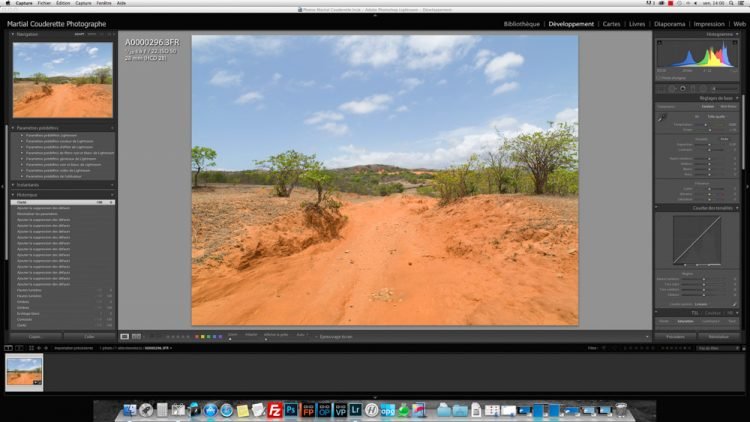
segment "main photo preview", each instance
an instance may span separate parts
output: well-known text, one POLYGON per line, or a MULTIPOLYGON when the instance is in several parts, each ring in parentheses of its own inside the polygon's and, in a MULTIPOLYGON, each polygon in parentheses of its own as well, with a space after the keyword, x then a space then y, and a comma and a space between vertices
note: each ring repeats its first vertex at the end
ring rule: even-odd
POLYGON ((574 35, 457 35, 453 34, 295 35, 192 35, 192 176, 184 182, 192 184, 192 325, 203 326, 578 326, 578 37, 574 35))

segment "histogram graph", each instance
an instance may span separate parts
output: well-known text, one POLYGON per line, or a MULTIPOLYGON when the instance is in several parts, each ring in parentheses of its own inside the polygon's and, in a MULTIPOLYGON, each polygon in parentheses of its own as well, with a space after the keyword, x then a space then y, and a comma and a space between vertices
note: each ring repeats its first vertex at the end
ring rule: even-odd
POLYGON ((718 39, 714 40, 685 38, 686 39, 656 39, 656 59, 658 68, 685 69, 709 68, 720 69, 736 69, 739 64, 739 39, 718 39))
POLYGON ((699 62, 694 59, 691 49, 687 51, 685 59, 680 62, 672 64, 673 67, 734 67, 731 63, 728 50, 725 43, 722 44, 720 48, 716 48, 710 47, 706 49, 703 57, 699 62))

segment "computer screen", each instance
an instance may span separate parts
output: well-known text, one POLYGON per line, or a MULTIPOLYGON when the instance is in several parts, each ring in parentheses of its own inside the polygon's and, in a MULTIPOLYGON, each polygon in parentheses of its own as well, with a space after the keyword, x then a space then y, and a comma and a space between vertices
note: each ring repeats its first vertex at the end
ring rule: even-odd
POLYGON ((31 421, 43 414, 28 405, 69 403, 94 421, 159 420, 249 420, 263 418, 441 418, 670 420, 685 413, 686 397, 697 396, 715 405, 689 410, 700 416, 746 398, 746 122, 748 5, 741 1, 505 2, 383 1, 74 2, 8 1, 2 11, 4 218, 3 294, 5 401, 31 421))

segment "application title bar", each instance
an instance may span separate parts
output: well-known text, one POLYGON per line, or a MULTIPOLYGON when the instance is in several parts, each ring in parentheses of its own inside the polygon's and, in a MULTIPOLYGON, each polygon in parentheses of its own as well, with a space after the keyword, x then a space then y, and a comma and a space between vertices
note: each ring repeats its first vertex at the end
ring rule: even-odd
POLYGON ((573 8, 590 7, 608 9, 621 7, 632 8, 733 8, 750 6, 750 1, 742 0, 616 0, 609 1, 591 0, 473 0, 466 1, 446 0, 410 0, 406 2, 398 0, 299 0, 295 1, 221 0, 212 1, 208 0, 4 0, 4 6, 9 7, 81 8, 109 7, 150 8, 174 7, 225 8, 233 7, 254 8, 333 8, 362 8, 366 9, 387 8, 454 8, 459 7, 522 8, 545 8, 552 7, 573 8))

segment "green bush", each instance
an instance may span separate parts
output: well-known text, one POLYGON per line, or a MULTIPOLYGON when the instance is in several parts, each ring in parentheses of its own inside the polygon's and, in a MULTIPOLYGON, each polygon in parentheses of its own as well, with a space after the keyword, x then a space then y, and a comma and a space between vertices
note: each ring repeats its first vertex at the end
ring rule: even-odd
POLYGON ((333 190, 333 177, 330 171, 326 170, 325 166, 321 162, 313 161, 307 171, 301 175, 301 180, 304 186, 308 187, 316 191, 317 195, 317 200, 314 205, 317 206, 325 206, 332 202, 337 202, 332 198, 333 190))
POLYGON ((378 192, 380 196, 387 196, 394 193, 401 193, 405 190, 401 183, 388 183, 386 184, 382 184, 378 186, 378 192))
POLYGON ((435 190, 432 185, 428 185, 424 186, 421 186, 416 188, 416 190, 417 194, 432 197, 438 197, 438 193, 435 190))
MULTIPOLYGON (((395 181, 406 179, 400 174, 383 174, 369 170, 356 171, 356 172, 345 169, 341 170, 332 171, 332 184, 337 191, 355 193, 363 195, 376 195, 385 196, 394 193, 399 193, 403 192, 404 188, 403 184, 395 181)), ((405 174, 411 172, 401 172, 405 174)))
POLYGON ((200 179, 205 183, 228 183, 228 176, 226 173, 219 171, 205 171, 200 179))
POLYGON ((294 189, 298 184, 302 175, 306 172, 318 167, 322 167, 322 164, 316 160, 316 154, 308 155, 292 150, 287 151, 271 156, 264 160, 256 160, 254 164, 272 175, 274 183, 274 192, 277 197, 289 197, 294 189))
POLYGON ((579 177, 578 170, 558 169, 551 173, 547 182, 546 193, 558 195, 574 195, 578 194, 578 183, 579 177))
POLYGON ((475 194, 478 190, 479 174, 477 170, 478 164, 478 159, 475 154, 466 163, 459 165, 453 166, 446 170, 438 173, 435 177, 434 184, 440 198, 440 203, 444 205, 464 197, 475 194))

